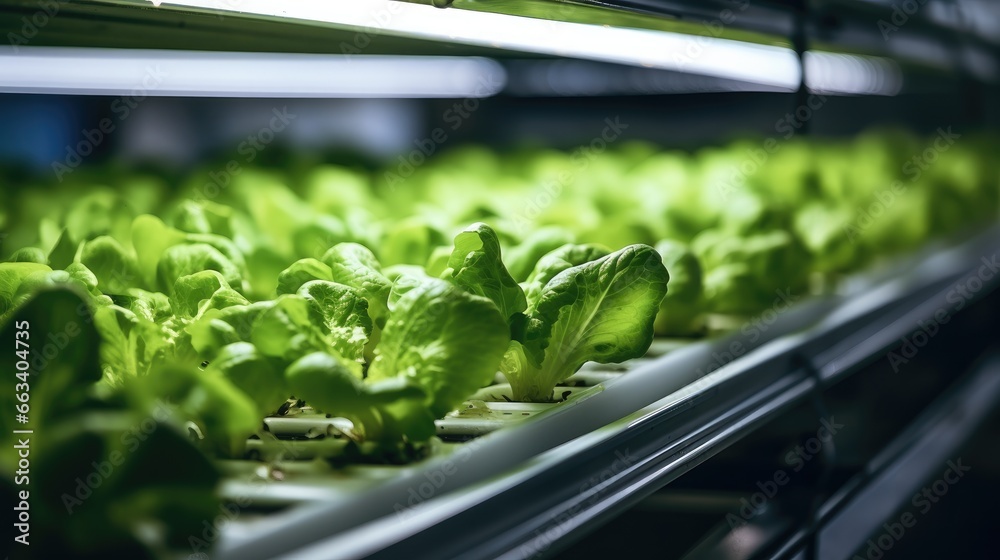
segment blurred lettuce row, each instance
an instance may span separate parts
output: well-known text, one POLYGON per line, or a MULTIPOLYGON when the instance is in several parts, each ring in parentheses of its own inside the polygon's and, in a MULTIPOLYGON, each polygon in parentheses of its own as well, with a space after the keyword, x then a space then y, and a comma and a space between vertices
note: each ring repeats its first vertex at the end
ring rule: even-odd
MULTIPOLYGON (((919 246, 932 236, 953 233, 997 218, 1000 166, 989 156, 989 137, 922 138, 894 131, 868 133, 848 142, 791 140, 775 146, 745 141, 692 154, 660 151, 644 143, 627 143, 602 154, 580 157, 581 152, 525 150, 502 154, 479 147, 465 147, 443 154, 402 179, 391 169, 373 172, 327 165, 289 165, 286 170, 245 168, 221 184, 211 169, 196 173, 172 188, 163 178, 113 169, 87 169, 56 189, 34 184, 5 191, 3 250, 9 256, 0 269, 0 318, 43 287, 71 285, 92 297, 112 387, 168 361, 210 363, 220 349, 237 344, 220 355, 255 379, 279 378, 293 356, 282 344, 336 349, 354 376, 366 374, 400 292, 399 281, 446 279, 470 295, 490 298, 513 333, 534 323, 514 324, 546 284, 535 277, 550 262, 564 257, 575 266, 602 258, 614 248, 654 246, 673 278, 669 293, 659 301, 653 332, 666 336, 702 336, 708 314, 752 315, 768 308, 778 293, 807 294, 817 275, 833 279, 885 255, 919 246), (462 266, 463 252, 490 255, 491 270, 462 266), (297 291, 310 281, 326 282, 323 297, 297 291), (479 220, 490 223, 488 236, 461 228, 479 220)), ((273 379, 267 391, 285 387, 273 379)))
MULTIPOLYGON (((254 382, 237 382, 263 413, 274 411, 262 395, 288 391, 285 369, 308 350, 335 351, 346 372, 364 379, 387 335, 403 286, 439 279, 461 289, 439 294, 434 308, 446 309, 456 297, 483 297, 493 302, 513 341, 527 333, 543 341, 529 355, 538 371, 555 317, 544 320, 531 314, 553 275, 545 270, 554 261, 578 267, 602 259, 615 248, 654 247, 673 277, 670 291, 656 302, 655 334, 671 336, 703 335, 706 314, 752 315, 768 307, 778 292, 806 293, 815 274, 837 277, 886 254, 916 247, 927 239, 996 219, 999 167, 988 155, 989 138, 962 137, 952 144, 895 132, 866 134, 851 142, 791 140, 765 152, 757 142, 742 142, 689 155, 632 142, 598 155, 531 149, 504 154, 469 146, 439 156, 400 180, 391 169, 374 172, 331 166, 289 166, 288 171, 247 168, 220 184, 211 169, 196 173, 172 189, 164 179, 112 169, 88 169, 57 189, 34 185, 6 191, 3 247, 9 258, 0 268, 0 317, 44 287, 71 286, 89 296, 97 322, 109 386, 118 387, 124 379, 151 375, 163 363, 209 363, 208 369, 238 371, 254 382), (464 225, 488 221, 488 233, 464 225), (476 266, 463 266, 465 255, 476 255, 476 266)), ((537 390, 519 392, 541 400, 548 381, 537 390)))
MULTIPOLYGON (((64 270, 74 260, 81 243, 91 244, 79 258, 100 278, 102 294, 125 286, 166 293, 177 276, 200 267, 217 271, 251 302, 275 297, 279 274, 301 258, 319 259, 337 243, 356 243, 369 249, 382 266, 418 265, 438 274, 450 251, 451 236, 472 222, 487 222, 495 229, 512 277, 521 283, 541 256, 567 243, 596 243, 615 250, 636 243, 653 246, 664 239, 687 246, 699 261, 705 283, 699 306, 708 313, 752 313, 766 308, 777 288, 805 291, 816 275, 834 279, 882 257, 913 249, 932 237, 953 234, 996 219, 1000 202, 1000 166, 991 153, 991 136, 921 137, 898 131, 872 131, 848 141, 794 139, 770 145, 759 141, 740 141, 723 148, 707 148, 692 154, 659 150, 645 143, 622 143, 600 154, 527 149, 504 153, 468 145, 440 155, 402 177, 397 168, 369 169, 290 162, 285 168, 246 168, 222 181, 211 166, 173 183, 149 174, 128 173, 114 168, 82 170, 57 188, 39 187, 10 190, 4 203, 2 255, 11 261, 33 262, 64 270), (146 214, 158 217, 136 227, 133 220, 146 214), (117 255, 134 255, 118 263, 117 255), (166 250, 170 259, 156 260, 166 250)), ((660 334, 679 335, 688 329, 658 330, 660 334)))

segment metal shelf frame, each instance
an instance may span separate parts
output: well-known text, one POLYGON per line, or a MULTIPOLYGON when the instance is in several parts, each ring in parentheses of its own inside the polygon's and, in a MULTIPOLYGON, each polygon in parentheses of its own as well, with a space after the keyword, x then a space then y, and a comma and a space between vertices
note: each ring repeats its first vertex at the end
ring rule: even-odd
POLYGON ((750 545, 729 538, 731 528, 727 522, 720 523, 696 546, 682 560, 708 560, 720 558, 748 558, 776 560, 808 558, 823 560, 846 558, 863 547, 874 527, 876 533, 927 483, 955 460, 959 451, 974 432, 996 412, 1000 401, 1000 347, 994 345, 978 360, 978 364, 930 404, 856 473, 818 502, 811 517, 796 525, 788 521, 789 514, 763 515, 751 521, 753 531, 767 536, 750 545))

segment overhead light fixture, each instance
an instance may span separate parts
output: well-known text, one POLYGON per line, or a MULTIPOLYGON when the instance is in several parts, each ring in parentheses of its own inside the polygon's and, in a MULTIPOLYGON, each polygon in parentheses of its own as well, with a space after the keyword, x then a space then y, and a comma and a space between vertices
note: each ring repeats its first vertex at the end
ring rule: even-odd
POLYGON ((471 57, 294 54, 44 47, 0 47, 0 91, 10 93, 80 94, 144 97, 153 96, 252 97, 433 98, 476 98, 492 96, 503 90, 507 76, 500 64, 488 58, 471 57))
POLYGON ((804 57, 806 86, 809 91, 823 94, 874 95, 892 96, 899 93, 903 82, 901 69, 894 60, 878 57, 852 55, 815 51, 807 51, 804 57))
POLYGON ((575 59, 525 59, 504 62, 509 78, 505 93, 515 96, 532 97, 622 96, 731 92, 790 92, 791 88, 769 86, 696 74, 575 59))
POLYGON ((179 0, 158 2, 159 7, 178 6, 201 9, 214 13, 232 12, 242 15, 261 16, 283 21, 299 20, 357 28, 363 45, 380 33, 436 40, 447 40, 463 44, 680 71, 792 90, 797 88, 801 78, 800 66, 794 51, 790 48, 672 32, 576 23, 458 9, 439 9, 429 5, 386 0, 355 0, 351 2, 331 2, 324 0, 239 0, 232 3, 218 0, 179 0))
MULTIPOLYGON (((677 93, 701 91, 796 91, 803 76, 799 59, 791 48, 681 33, 574 23, 459 9, 446 9, 392 0, 356 0, 347 4, 316 0, 288 0, 278 3, 268 0, 180 0, 157 3, 161 10, 177 7, 284 21, 296 20, 355 28, 358 38, 348 55, 214 52, 45 47, 0 47, 0 92, 119 95, 249 97, 453 98, 493 96, 503 90, 508 79, 500 63, 484 57, 365 55, 363 48, 381 33, 632 66, 648 71, 619 76, 629 83, 607 84, 608 75, 597 76, 590 67, 541 61, 533 71, 537 80, 512 82, 511 93, 523 95, 601 95, 677 93)), ((805 55, 806 88, 817 93, 860 95, 896 95, 902 86, 902 73, 894 61, 884 58, 811 51, 805 55)), ((153 6, 148 1, 132 0, 134 4, 153 6)))

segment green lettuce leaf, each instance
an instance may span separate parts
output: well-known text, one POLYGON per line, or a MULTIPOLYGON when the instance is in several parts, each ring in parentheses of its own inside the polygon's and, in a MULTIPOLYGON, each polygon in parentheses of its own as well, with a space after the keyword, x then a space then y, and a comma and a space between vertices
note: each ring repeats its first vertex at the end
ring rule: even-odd
POLYGON ((141 288, 145 287, 136 261, 117 240, 108 236, 99 236, 83 244, 79 262, 92 272, 98 281, 98 289, 105 294, 123 294, 132 288, 141 288))
POLYGON ((556 384, 573 374, 587 361, 603 363, 619 362, 643 355, 651 344, 653 335, 653 321, 659 305, 667 290, 668 274, 658 253, 650 246, 633 245, 594 261, 568 268, 559 273, 546 284, 530 316, 523 338, 512 342, 501 369, 510 383, 515 400, 548 401, 556 384))
POLYGON ((296 293, 302 285, 313 280, 323 280, 332 281, 333 279, 331 268, 327 265, 314 258, 307 258, 297 261, 279 274, 277 295, 296 293))
POLYGON ((687 246, 677 241, 663 240, 656 244, 656 249, 663 259, 664 264, 669 273, 669 290, 661 302, 654 326, 656 334, 664 336, 691 336, 700 333, 701 329, 697 320, 702 311, 702 295, 703 287, 701 266, 697 259, 687 246))
POLYGON ((205 243, 194 243, 192 244, 180 244, 169 247, 163 253, 157 266, 157 276, 159 285, 172 289, 178 278, 210 270, 219 272, 229 286, 242 286, 242 274, 234 263, 213 246, 205 243))
POLYGON ((341 284, 319 280, 313 280, 301 286, 297 294, 310 302, 322 317, 326 338, 330 346, 342 356, 359 364, 363 364, 365 360, 364 353, 365 347, 373 331, 372 321, 368 315, 368 302, 356 290, 341 284))
POLYGON ((376 326, 382 328, 388 319, 388 299, 392 284, 381 272, 381 266, 372 252, 365 247, 356 243, 340 243, 330 248, 321 260, 330 267, 333 281, 355 288, 368 301, 369 313, 376 326))
POLYGON ((245 393, 217 370, 200 371, 196 368, 167 363, 152 369, 147 377, 130 382, 127 386, 133 397, 145 401, 147 407, 152 408, 168 403, 171 410, 185 422, 192 422, 197 426, 200 446, 206 451, 220 454, 225 457, 242 458, 247 438, 260 430, 261 422, 257 404, 245 393))
POLYGON ((524 311, 527 306, 524 292, 507 270, 502 260, 499 240, 492 228, 482 223, 477 223, 470 226, 456 236, 454 242, 454 249, 448 262, 448 267, 441 276, 469 292, 486 298, 493 301, 505 319, 524 311))
POLYGON ((519 282, 525 282, 538 262, 542 257, 563 246, 574 242, 574 237, 567 229, 549 226, 540 228, 531 232, 522 242, 514 246, 507 252, 506 263, 512 277, 519 282))
POLYGON ((546 254, 539 258, 524 284, 528 300, 532 308, 539 299, 543 289, 555 276, 567 269, 596 260, 609 254, 610 250, 599 244, 566 244, 546 254))
POLYGON ((48 258, 46 254, 42 249, 35 247, 25 247, 16 251, 8 258, 7 262, 22 262, 44 264, 48 264, 48 258))
POLYGON ((446 245, 447 241, 443 234, 424 220, 416 217, 411 217, 393 223, 386 232, 381 244, 380 259, 383 264, 390 265, 404 264, 423 265, 428 259, 435 248, 446 245))
POLYGON ((15 307, 16 299, 22 281, 30 275, 38 272, 47 273, 52 271, 46 264, 24 262, 16 262, 12 263, 0 263, 0 320, 15 307))
POLYGON ((223 347, 204 373, 211 375, 220 374, 235 386, 240 388, 257 406, 258 418, 274 413, 290 395, 290 391, 285 380, 280 362, 269 358, 250 343, 238 342, 223 347))
POLYGON ((429 409, 434 417, 443 417, 476 390, 489 383, 495 374, 509 339, 509 327, 491 300, 470 294, 444 281, 431 280, 409 291, 401 297, 375 351, 376 356, 368 371, 368 380, 377 381, 401 376, 410 379, 427 393, 429 409))
POLYGON ((151 287, 158 286, 157 278, 158 263, 166 249, 184 241, 186 234, 170 227, 163 223, 158 217, 150 215, 140 215, 133 220, 131 227, 131 240, 136 253, 138 265, 146 284, 151 287))

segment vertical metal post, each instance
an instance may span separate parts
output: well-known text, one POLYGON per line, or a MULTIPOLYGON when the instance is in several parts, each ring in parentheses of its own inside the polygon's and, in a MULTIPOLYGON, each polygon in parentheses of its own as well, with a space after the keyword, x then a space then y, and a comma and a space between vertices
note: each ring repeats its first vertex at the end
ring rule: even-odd
MULTIPOLYGON (((791 40, 800 65, 800 81, 796 92, 794 112, 799 106, 807 106, 809 92, 807 87, 806 76, 807 72, 805 60, 805 54, 808 49, 808 33, 810 0, 796 0, 793 5, 794 15, 794 25, 791 40)), ((811 127, 810 123, 811 119, 805 119, 800 130, 804 134, 809 134, 811 127)))

